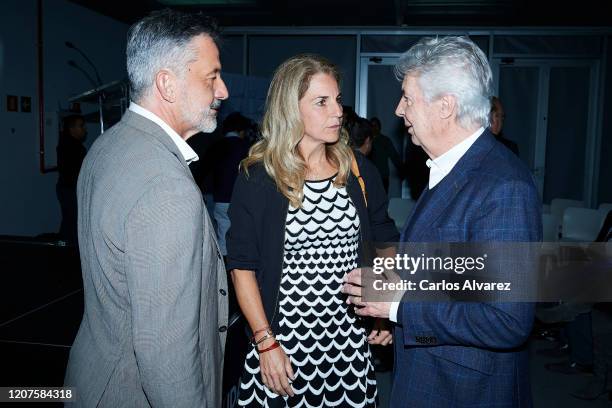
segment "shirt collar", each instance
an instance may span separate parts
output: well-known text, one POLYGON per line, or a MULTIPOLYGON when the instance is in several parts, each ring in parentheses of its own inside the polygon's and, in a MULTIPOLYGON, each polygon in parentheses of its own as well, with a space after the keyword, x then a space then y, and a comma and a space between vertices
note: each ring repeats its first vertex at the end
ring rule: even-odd
POLYGON ((158 116, 152 112, 131 101, 130 103, 129 110, 146 118, 152 121, 158 125, 168 134, 179 150, 185 161, 189 164, 200 159, 195 152, 185 141, 180 135, 158 116))
POLYGON ((429 181, 429 190, 434 187, 448 175, 457 163, 469 149, 472 145, 484 131, 484 127, 480 127, 477 131, 461 142, 454 146, 448 151, 434 159, 428 159, 425 164, 430 168, 429 181))

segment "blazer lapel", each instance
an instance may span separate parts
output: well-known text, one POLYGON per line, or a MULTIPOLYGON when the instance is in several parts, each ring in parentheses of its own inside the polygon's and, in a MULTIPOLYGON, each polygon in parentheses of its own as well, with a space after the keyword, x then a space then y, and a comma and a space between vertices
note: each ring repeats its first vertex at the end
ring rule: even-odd
POLYGON ((418 205, 422 198, 422 195, 415 206, 415 209, 406 225, 407 229, 402 234, 403 241, 413 241, 417 242, 430 230, 432 226, 438 219, 453 203, 456 196, 470 179, 471 173, 478 169, 483 159, 494 145, 495 141, 490 131, 487 128, 482 135, 478 138, 454 167, 448 175, 437 185, 429 202, 425 204, 424 208, 420 208, 418 205))
POLYGON ((179 149, 171 138, 159 125, 143 116, 128 110, 127 110, 121 120, 123 122, 130 126, 134 127, 147 134, 160 143, 166 148, 180 161, 187 171, 191 174, 189 167, 179 149))
MULTIPOLYGON (((169 150, 184 167, 189 177, 195 182, 190 169, 182 154, 172 139, 159 125, 143 116, 128 110, 127 110, 121 120, 128 125, 134 127, 149 135, 169 150)), ((208 224, 209 236, 217 250, 220 254, 219 246, 210 216, 203 202, 204 210, 204 223, 208 224)))

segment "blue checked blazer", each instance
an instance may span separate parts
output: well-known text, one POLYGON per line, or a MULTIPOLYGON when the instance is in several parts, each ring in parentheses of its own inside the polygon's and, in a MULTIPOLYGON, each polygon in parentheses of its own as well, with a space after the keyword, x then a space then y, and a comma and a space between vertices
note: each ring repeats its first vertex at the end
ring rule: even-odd
MULTIPOLYGON (((533 324, 534 308, 533 303, 419 302, 406 302, 399 304, 397 324, 394 331, 395 355, 394 377, 391 400, 391 407, 528 407, 532 405, 529 379, 528 360, 525 344, 533 324)), ((401 242, 490 242, 511 241, 524 242, 541 240, 541 203, 531 174, 527 168, 510 150, 495 140, 489 130, 485 130, 447 176, 437 185, 427 203, 421 206, 417 204, 401 235, 401 242)))

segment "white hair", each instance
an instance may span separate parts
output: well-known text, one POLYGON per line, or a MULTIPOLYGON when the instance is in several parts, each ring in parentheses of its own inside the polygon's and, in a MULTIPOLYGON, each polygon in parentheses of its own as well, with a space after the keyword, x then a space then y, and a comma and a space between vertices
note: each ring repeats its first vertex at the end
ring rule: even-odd
POLYGON ((401 56, 395 67, 395 73, 398 80, 403 80, 406 75, 414 75, 417 79, 426 101, 430 102, 445 95, 452 95, 456 98, 457 108, 457 120, 462 127, 467 128, 476 125, 486 127, 489 123, 489 115, 491 108, 492 84, 492 73, 487 58, 480 48, 468 38, 463 36, 448 36, 444 37, 424 37, 401 56))

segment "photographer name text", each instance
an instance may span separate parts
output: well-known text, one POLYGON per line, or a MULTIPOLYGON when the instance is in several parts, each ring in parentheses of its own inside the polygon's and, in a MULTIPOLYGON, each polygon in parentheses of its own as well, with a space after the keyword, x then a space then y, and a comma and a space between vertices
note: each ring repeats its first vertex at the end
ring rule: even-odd
POLYGON ((443 280, 438 282, 434 282, 427 280, 414 281, 408 280, 402 280, 398 282, 386 282, 382 280, 373 280, 373 289, 377 291, 414 291, 418 290, 425 291, 511 291, 511 282, 481 282, 474 280, 466 280, 463 282, 450 282, 443 280))

